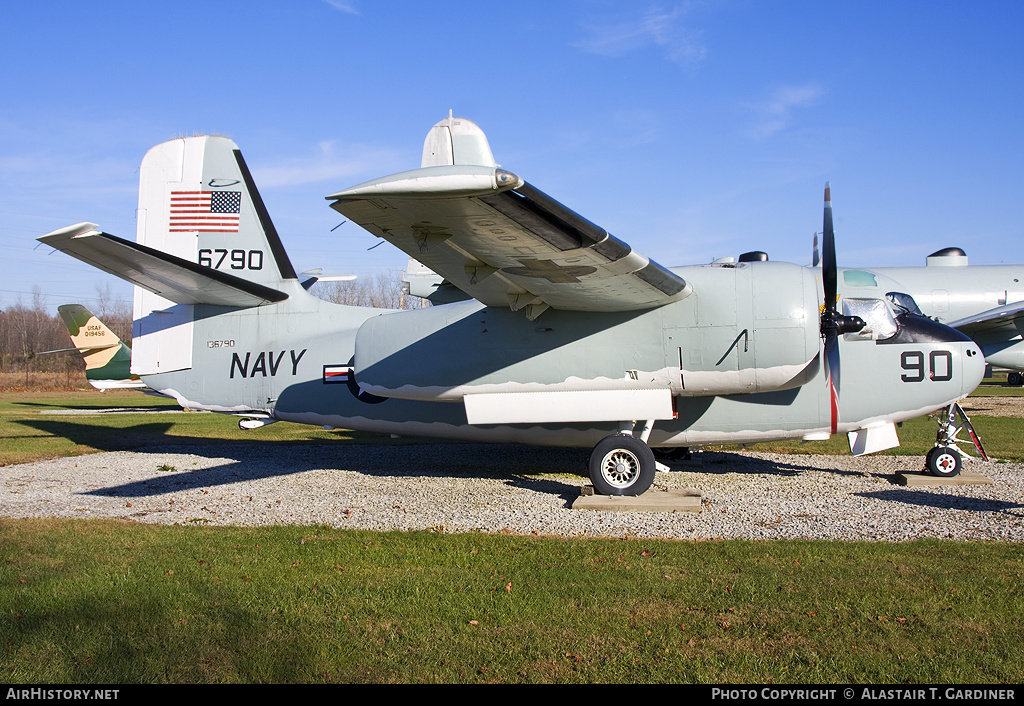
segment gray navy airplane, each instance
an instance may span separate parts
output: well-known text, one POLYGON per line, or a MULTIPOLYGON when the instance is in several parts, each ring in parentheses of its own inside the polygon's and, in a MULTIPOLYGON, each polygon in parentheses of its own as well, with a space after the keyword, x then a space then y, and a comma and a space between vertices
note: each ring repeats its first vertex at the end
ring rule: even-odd
MULTIPOLYGON (((894 305, 885 295, 904 288, 883 274, 837 268, 829 187, 825 189, 822 269, 781 262, 733 263, 665 268, 496 163, 483 132, 470 121, 448 116, 427 133, 420 168, 367 182, 327 196, 333 209, 417 259, 468 296, 467 300, 407 312, 331 304, 310 294, 297 275, 237 146, 225 137, 178 138, 152 148, 142 161, 137 241, 124 240, 83 222, 43 236, 40 241, 135 284, 132 369, 147 385, 188 408, 237 415, 244 430, 281 420, 375 432, 473 441, 592 447, 589 474, 598 493, 633 496, 649 489, 660 466, 651 449, 756 443, 782 439, 819 439, 846 432, 855 454, 897 446, 896 424, 950 406, 977 387, 986 365, 978 345, 959 331, 894 305)), ((952 447, 938 447, 928 466, 939 476, 957 473, 952 447)))

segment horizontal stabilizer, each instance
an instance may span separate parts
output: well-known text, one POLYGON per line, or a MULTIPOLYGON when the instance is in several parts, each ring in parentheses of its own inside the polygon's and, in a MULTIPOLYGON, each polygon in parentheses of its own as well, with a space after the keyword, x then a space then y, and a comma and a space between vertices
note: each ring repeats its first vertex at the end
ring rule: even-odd
POLYGON ((35 352, 34 355, 40 355, 56 353, 76 352, 82 354, 115 348, 120 345, 120 340, 116 343, 94 346, 85 346, 72 348, 56 349, 52 350, 35 352))
POLYGON ((96 230, 95 224, 81 223, 52 232, 37 239, 43 243, 171 301, 180 304, 206 304, 248 307, 283 301, 289 297, 284 292, 256 283, 96 230))

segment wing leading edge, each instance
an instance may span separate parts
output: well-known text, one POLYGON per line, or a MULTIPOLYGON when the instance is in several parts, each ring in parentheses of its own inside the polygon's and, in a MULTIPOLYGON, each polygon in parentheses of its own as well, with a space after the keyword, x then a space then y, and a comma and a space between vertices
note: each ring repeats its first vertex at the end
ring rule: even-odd
POLYGON ((447 165, 426 167, 374 180, 327 196, 332 207, 370 232, 392 243, 474 298, 489 306, 524 309, 531 320, 549 307, 562 310, 608 312, 654 308, 687 297, 692 290, 684 280, 510 172, 495 166, 447 165))
POLYGON ((947 325, 973 337, 980 335, 992 335, 998 333, 1006 333, 1012 336, 1019 335, 1024 327, 1024 301, 1008 304, 948 323, 947 325))
POLYGON ((231 306, 258 306, 287 299, 288 295, 278 290, 200 265, 146 246, 95 230, 95 224, 81 223, 58 230, 37 239, 43 243, 178 304, 213 304, 231 306))

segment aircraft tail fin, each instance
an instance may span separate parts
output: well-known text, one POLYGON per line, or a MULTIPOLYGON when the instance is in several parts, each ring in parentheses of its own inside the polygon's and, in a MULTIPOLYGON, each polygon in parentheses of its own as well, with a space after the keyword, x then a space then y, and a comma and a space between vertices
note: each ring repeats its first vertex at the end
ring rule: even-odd
MULTIPOLYGON (((176 305, 149 289, 135 289, 132 372, 145 375, 192 368, 195 306, 213 303, 250 307, 287 300, 289 291, 301 290, 297 276, 237 145, 225 137, 201 136, 176 139, 157 145, 146 154, 141 166, 136 248, 146 249, 163 261, 174 257, 168 278, 180 289, 203 291, 203 296, 190 302, 181 296, 171 299, 176 305), (213 291, 227 300, 219 302, 211 299, 213 291), (185 270, 195 273, 198 279, 194 284, 185 270)), ((156 269, 167 269, 162 263, 156 269)))
POLYGON ((91 223, 78 223, 40 237, 40 241, 128 281, 145 290, 142 302, 136 295, 135 320, 151 311, 167 309, 171 304, 209 304, 229 306, 256 306, 287 300, 287 282, 297 282, 297 276, 237 146, 225 137, 193 137, 170 140, 148 151, 141 168, 137 239, 134 243, 100 231, 91 223))
POLYGON ((38 238, 44 243, 135 284, 132 371, 136 375, 149 375, 191 368, 195 305, 255 307, 281 302, 303 290, 240 151, 233 141, 216 135, 173 139, 149 150, 141 165, 136 239, 134 243, 97 230, 92 223, 80 223, 38 238))
POLYGON ((274 287, 297 277, 241 153, 233 141, 223 137, 201 136, 171 140, 152 148, 144 158, 141 167, 137 243, 186 260, 213 271, 235 276, 265 286, 274 287))
POLYGON ((52 232, 38 240, 136 285, 133 312, 133 344, 131 371, 138 375, 149 375, 191 368, 195 305, 255 307, 284 301, 302 288, 237 144, 226 138, 212 135, 172 139, 149 150, 141 164, 136 243, 96 230, 94 224, 82 223, 52 232))
POLYGON ((60 305, 57 310, 68 330, 72 343, 84 357, 86 368, 86 376, 89 382, 98 389, 145 387, 144 383, 130 373, 131 349, 101 321, 84 307, 76 304, 60 305))

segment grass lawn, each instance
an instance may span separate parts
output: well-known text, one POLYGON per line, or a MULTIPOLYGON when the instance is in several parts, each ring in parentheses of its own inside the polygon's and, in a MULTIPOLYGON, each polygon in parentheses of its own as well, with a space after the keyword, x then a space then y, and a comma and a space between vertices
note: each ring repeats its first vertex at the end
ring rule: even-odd
POLYGON ((561 539, 483 534, 385 533, 295 526, 257 529, 157 526, 105 521, 0 519, 0 679, 8 683, 531 683, 866 683, 870 684, 1019 683, 1024 665, 1024 553, 1012 544, 943 542, 869 543, 561 539))

